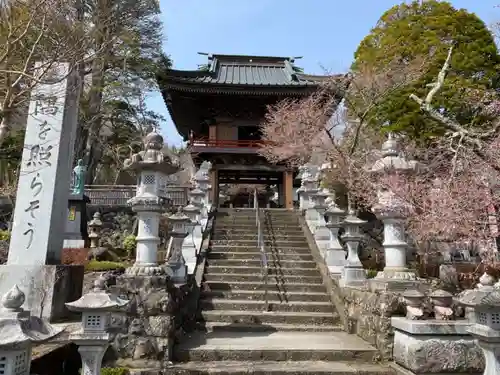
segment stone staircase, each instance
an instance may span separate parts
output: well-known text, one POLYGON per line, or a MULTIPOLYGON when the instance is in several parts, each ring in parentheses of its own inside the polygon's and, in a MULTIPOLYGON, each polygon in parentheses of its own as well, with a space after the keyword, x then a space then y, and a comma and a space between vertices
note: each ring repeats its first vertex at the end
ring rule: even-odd
POLYGON ((268 286, 269 310, 264 299, 266 287, 261 272, 261 263, 256 234, 255 211, 249 209, 235 210, 217 213, 205 272, 200 304, 202 329, 192 334, 175 348, 175 357, 178 362, 168 370, 169 374, 288 374, 371 374, 384 375, 394 373, 391 369, 384 365, 372 363, 377 351, 358 337, 341 331, 337 314, 328 295, 319 270, 310 250, 296 213, 284 210, 262 210, 265 216, 263 230, 269 269, 268 286))

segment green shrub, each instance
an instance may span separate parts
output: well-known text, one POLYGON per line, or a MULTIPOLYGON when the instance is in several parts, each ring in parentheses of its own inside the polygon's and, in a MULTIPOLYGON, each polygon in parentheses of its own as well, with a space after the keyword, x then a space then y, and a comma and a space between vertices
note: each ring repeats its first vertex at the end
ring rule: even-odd
POLYGON ((101 368, 101 375, 129 375, 130 371, 126 368, 121 367, 117 367, 115 368, 101 368))
POLYGON ((122 245, 123 249, 125 249, 127 253, 129 256, 133 254, 135 250, 136 246, 136 236, 131 234, 126 237, 125 238, 122 245))
POLYGON ((5 230, 0 230, 0 241, 9 241, 10 239, 11 233, 9 231, 5 230))
POLYGON ((366 271, 366 275, 367 279, 371 279, 377 276, 378 272, 378 271, 374 269, 370 269, 366 271))
POLYGON ((114 270, 127 267, 125 266, 127 265, 121 262, 104 261, 90 260, 85 266, 85 270, 91 272, 98 272, 103 271, 114 270))

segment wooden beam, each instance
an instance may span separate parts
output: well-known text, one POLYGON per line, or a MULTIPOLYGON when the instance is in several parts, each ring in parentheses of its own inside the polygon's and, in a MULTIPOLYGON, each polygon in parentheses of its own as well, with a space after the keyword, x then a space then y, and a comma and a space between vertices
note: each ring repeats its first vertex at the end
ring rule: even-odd
POLYGON ((252 166, 239 164, 216 164, 213 168, 220 170, 224 170, 247 171, 255 171, 278 172, 282 172, 286 170, 286 166, 268 165, 256 165, 252 166))

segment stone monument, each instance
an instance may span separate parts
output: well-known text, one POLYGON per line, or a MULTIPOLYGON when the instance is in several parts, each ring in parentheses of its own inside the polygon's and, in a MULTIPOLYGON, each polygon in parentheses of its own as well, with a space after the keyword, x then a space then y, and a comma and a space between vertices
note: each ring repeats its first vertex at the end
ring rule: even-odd
MULTIPOLYGON (((77 72, 72 72, 69 63, 57 63, 52 65, 54 81, 41 83, 33 89, 30 104, 19 177, 16 203, 7 265, 0 267, 0 293, 5 294, 15 283, 26 292, 26 307, 34 316, 41 316, 54 320, 64 317, 69 312, 63 304, 69 300, 78 299, 81 294, 83 279, 83 266, 60 266, 68 207, 70 173, 71 169, 70 163, 78 117, 79 79, 77 72)), ((35 63, 39 68, 43 63, 35 63)))

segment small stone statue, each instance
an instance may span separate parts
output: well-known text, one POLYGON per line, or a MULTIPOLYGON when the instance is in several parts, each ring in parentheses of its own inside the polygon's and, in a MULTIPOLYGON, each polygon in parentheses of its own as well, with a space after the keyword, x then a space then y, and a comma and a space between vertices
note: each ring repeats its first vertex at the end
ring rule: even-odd
POLYGON ((83 164, 83 160, 79 159, 76 166, 73 169, 73 185, 72 194, 78 195, 79 194, 83 194, 85 181, 86 168, 83 164))
POLYGON ((421 320, 425 318, 423 306, 425 295, 417 290, 407 289, 403 294, 404 301, 406 305, 406 318, 410 320, 421 320))
POLYGON ((453 300, 453 295, 446 291, 438 289, 431 293, 429 296, 431 300, 434 307, 433 309, 436 320, 454 320, 454 312, 452 308, 453 300))

